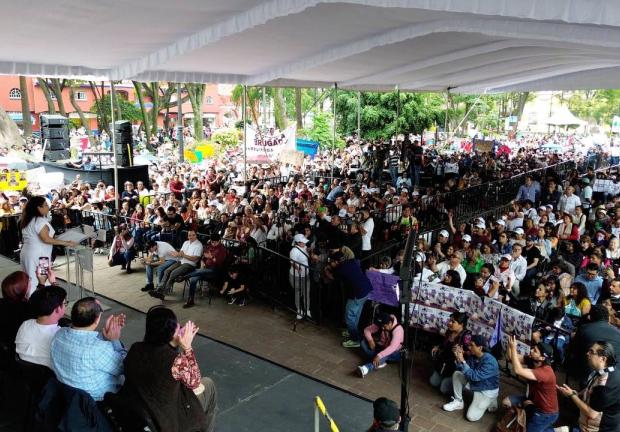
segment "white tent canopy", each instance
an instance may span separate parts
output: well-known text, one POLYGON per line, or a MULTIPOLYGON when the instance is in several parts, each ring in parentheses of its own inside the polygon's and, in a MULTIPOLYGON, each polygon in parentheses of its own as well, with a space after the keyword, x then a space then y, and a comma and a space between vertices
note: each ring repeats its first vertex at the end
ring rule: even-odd
POLYGON ((342 88, 373 90, 392 90, 396 85, 403 90, 473 92, 515 90, 558 90, 617 87, 620 74, 620 2, 613 0, 230 0, 114 0, 6 1, 2 5, 3 24, 0 28, 0 73, 101 79, 154 81, 239 83, 251 85, 312 86, 328 87, 336 83, 342 88))
POLYGON ((562 126, 577 125, 584 125, 588 123, 574 116, 566 106, 562 106, 561 108, 548 119, 547 119, 546 123, 550 125, 562 126))

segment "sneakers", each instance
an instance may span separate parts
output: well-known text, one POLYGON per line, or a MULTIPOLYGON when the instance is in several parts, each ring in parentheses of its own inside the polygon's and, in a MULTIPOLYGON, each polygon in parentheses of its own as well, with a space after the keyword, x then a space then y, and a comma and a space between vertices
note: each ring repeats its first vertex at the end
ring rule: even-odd
POLYGON ((341 336, 348 339, 350 336, 350 335, 349 331, 345 329, 341 332, 341 336))
POLYGON ((154 285, 152 284, 147 284, 140 290, 144 292, 155 290, 154 289, 154 285))
POLYGON ((443 405, 443 410, 451 412, 452 411, 461 410, 464 408, 464 404, 462 400, 458 400, 452 397, 452 401, 443 405))
POLYGON ((239 307, 244 307, 246 305, 246 301, 242 299, 238 304, 239 307))
POLYGON ((351 340, 347 340, 341 343, 344 348, 356 348, 360 347, 360 342, 358 342, 351 340))
POLYGON ((237 299, 236 297, 231 297, 231 298, 228 303, 230 305, 235 304, 237 299))
POLYGON ((377 365, 377 369, 381 369, 387 366, 387 363, 383 362, 385 363, 380 363, 378 367, 377 365))
POLYGON ((358 366, 357 371, 360 377, 363 378, 367 375, 370 371, 368 367, 364 365, 360 365, 362 366, 358 366))
POLYGON ((303 318, 303 316, 299 313, 297 313, 296 318, 298 320, 302 320, 303 318))
POLYGON ((195 306, 195 304, 194 300, 190 298, 190 299, 186 300, 188 301, 182 306, 184 309, 192 308, 191 307, 195 306))

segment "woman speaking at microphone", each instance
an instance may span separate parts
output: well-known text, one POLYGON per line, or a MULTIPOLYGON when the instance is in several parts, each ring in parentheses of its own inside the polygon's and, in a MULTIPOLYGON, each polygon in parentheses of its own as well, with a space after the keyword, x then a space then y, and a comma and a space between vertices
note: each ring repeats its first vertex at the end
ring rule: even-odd
POLYGON ((44 196, 35 196, 30 198, 25 207, 20 222, 20 229, 22 230, 23 242, 20 255, 20 260, 23 270, 27 273, 30 278, 31 283, 27 297, 36 289, 37 270, 44 274, 50 271, 52 259, 52 249, 54 245, 63 246, 76 246, 77 244, 71 241, 65 241, 53 238, 55 232, 47 218, 50 208, 44 196))

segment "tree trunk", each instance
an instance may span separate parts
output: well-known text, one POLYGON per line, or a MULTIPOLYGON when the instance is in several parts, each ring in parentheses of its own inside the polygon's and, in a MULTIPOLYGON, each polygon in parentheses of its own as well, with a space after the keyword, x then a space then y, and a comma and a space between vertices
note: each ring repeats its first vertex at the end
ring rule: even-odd
POLYGON ((37 78, 37 81, 45 97, 48 107, 48 114, 56 114, 56 109, 53 101, 51 97, 50 89, 48 85, 47 81, 41 78, 37 78))
POLYGON ((517 116, 520 121, 524 110, 524 108, 526 103, 529 95, 529 92, 521 92, 519 96, 517 109, 516 116, 517 116))
POLYGON ((70 86, 69 89, 70 102, 77 113, 79 117, 83 127, 85 128, 87 135, 91 144, 94 144, 93 140, 93 136, 88 120, 85 116, 82 109, 77 102, 75 98, 75 90, 73 86, 70 86))
POLYGON ((142 92, 140 83, 136 82, 137 81, 132 81, 140 107, 143 121, 143 128, 145 132, 147 144, 147 148, 152 151, 150 143, 152 134, 151 129, 149 123, 149 117, 147 113, 142 92))
POLYGON ((297 126, 298 130, 303 128, 302 103, 302 92, 301 88, 295 88, 295 107, 297 126))
POLYGON ((21 99, 22 117, 24 136, 26 138, 32 137, 32 123, 30 111, 29 100, 29 95, 26 77, 20 75, 19 79, 20 83, 21 99))
POLYGON ((274 108, 274 116, 275 126, 282 131, 286 128, 286 123, 285 106, 284 102, 281 88, 273 88, 274 108))
POLYGON ((103 96, 103 87, 100 95, 96 83, 92 81, 88 81, 95 99, 95 103, 94 106, 97 111, 97 115, 98 121, 99 131, 105 131, 110 137, 109 121, 105 111, 101 105, 101 101, 103 96))
POLYGON ((0 105, 0 146, 8 149, 15 148, 22 150, 24 145, 24 141, 19 132, 19 130, 15 122, 9 117, 0 105))
POLYGON ((194 124, 194 136, 197 141, 201 141, 204 137, 203 131, 202 110, 204 95, 206 88, 206 84, 186 84, 186 89, 191 103, 194 116, 193 122, 194 124))
POLYGON ((52 91, 55 95, 58 106, 58 110, 61 115, 67 117, 67 115, 62 94, 63 86, 61 86, 60 79, 56 78, 52 78, 50 87, 52 91))

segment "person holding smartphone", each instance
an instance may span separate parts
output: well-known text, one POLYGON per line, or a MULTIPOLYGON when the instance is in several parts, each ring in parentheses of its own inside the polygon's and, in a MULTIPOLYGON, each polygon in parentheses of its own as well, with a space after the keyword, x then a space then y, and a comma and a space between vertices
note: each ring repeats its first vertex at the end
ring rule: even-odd
POLYGON ((28 274, 31 282, 27 297, 29 297, 37 286, 32 282, 37 281, 37 276, 40 272, 49 270, 52 260, 52 249, 54 245, 61 246, 75 246, 76 242, 59 240, 54 238, 54 230, 47 218, 50 208, 45 197, 41 196, 35 196, 30 198, 26 205, 20 221, 20 228, 22 231, 23 243, 20 255, 20 262, 24 271, 28 274), (41 265, 45 266, 47 270, 43 269, 41 265))

